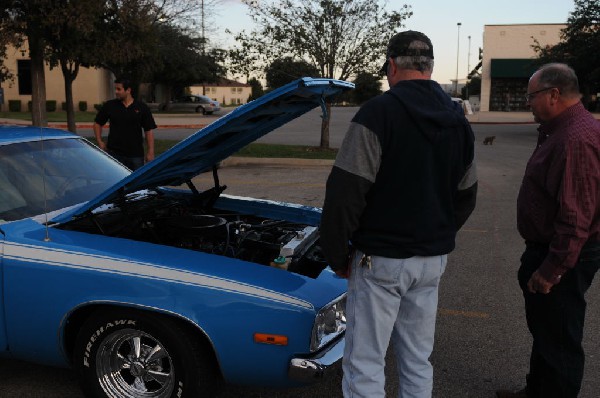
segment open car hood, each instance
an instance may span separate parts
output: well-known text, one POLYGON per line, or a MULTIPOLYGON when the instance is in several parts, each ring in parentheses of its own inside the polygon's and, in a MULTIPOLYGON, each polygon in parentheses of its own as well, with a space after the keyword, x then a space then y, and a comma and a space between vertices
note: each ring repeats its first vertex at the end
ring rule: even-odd
POLYGON ((277 89, 253 101, 241 106, 185 139, 152 161, 134 172, 95 198, 54 218, 52 222, 63 223, 92 210, 103 204, 111 203, 124 195, 145 189, 150 189, 161 186, 178 186, 187 182, 202 172, 210 170, 215 165, 264 135, 318 106, 323 106, 326 99, 347 90, 354 88, 354 84, 339 80, 320 78, 302 78, 277 89))

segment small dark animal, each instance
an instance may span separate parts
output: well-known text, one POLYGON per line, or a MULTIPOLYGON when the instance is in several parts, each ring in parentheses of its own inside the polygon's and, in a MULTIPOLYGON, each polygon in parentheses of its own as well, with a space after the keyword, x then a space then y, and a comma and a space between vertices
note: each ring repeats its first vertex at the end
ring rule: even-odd
POLYGON ((487 136, 489 137, 485 137, 483 143, 485 145, 493 145, 493 142, 496 137, 497 136, 487 136))

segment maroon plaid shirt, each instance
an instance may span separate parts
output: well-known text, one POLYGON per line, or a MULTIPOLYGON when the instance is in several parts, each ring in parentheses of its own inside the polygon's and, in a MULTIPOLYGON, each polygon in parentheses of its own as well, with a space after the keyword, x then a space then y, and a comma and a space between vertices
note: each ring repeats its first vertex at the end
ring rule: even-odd
POLYGON ((549 122, 540 125, 538 143, 527 165, 517 202, 517 224, 520 234, 526 241, 549 245, 549 253, 539 269, 540 273, 548 280, 557 283, 566 271, 575 266, 582 248, 587 241, 600 242, 600 121, 597 120, 579 103, 571 107, 549 122))

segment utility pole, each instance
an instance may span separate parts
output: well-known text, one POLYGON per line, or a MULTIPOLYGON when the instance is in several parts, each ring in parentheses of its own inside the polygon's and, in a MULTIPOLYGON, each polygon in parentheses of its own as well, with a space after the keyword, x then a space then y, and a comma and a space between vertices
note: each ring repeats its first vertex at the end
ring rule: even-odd
POLYGON ((206 41, 205 34, 205 15, 204 4, 204 0, 201 0, 201 30, 202 50, 202 55, 205 55, 205 39, 206 41))
POLYGON ((458 80, 459 60, 459 54, 460 34, 460 30, 461 22, 458 22, 457 25, 458 34, 457 37, 457 63, 456 70, 455 89, 455 95, 458 96, 458 80))
MULTIPOLYGON (((205 23, 204 4, 204 0, 201 0, 201 48, 203 58, 205 55, 205 46, 206 42, 205 33, 205 23)), ((206 87, 204 83, 202 85, 202 94, 205 95, 206 93, 206 87)))
POLYGON ((471 37, 469 34, 468 39, 468 49, 467 68, 467 79, 466 83, 465 96, 466 96, 465 100, 468 100, 469 98, 468 91, 468 87, 470 80, 469 78, 470 70, 471 42, 471 37))

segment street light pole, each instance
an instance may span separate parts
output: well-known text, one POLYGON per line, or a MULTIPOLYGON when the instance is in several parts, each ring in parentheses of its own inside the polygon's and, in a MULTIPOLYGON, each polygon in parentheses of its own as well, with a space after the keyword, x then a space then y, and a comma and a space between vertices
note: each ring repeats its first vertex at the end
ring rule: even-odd
POLYGON ((205 23, 204 4, 204 0, 201 0, 201 35, 202 55, 205 55, 205 23))
POLYGON ((469 34, 468 39, 468 49, 467 68, 467 77, 465 95, 465 100, 469 100, 468 91, 470 68, 470 61, 471 41, 471 37, 469 34))
POLYGON ((455 95, 459 96, 458 95, 458 80, 459 60, 459 54, 460 34, 460 30, 461 22, 457 22, 457 32, 458 30, 457 39, 457 64, 456 71, 455 90, 455 95))
POLYGON ((471 48, 471 37, 469 34, 468 39, 468 51, 467 68, 468 69, 467 71, 468 75, 470 72, 470 60, 471 52, 470 54, 471 48))

